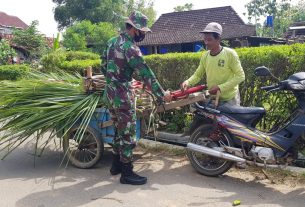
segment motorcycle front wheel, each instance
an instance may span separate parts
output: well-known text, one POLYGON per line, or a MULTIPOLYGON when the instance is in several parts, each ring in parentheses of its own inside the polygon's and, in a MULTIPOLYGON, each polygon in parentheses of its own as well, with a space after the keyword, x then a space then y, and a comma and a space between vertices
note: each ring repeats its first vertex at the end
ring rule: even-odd
MULTIPOLYGON (((208 176, 216 176, 221 175, 228 171, 232 166, 234 162, 215 157, 207 155, 202 153, 196 152, 187 149, 187 155, 189 159, 191 164, 197 172, 203 175, 208 176)), ((228 146, 233 147, 233 142, 230 136, 227 132, 218 130, 216 140, 215 135, 214 128, 213 124, 205 124, 198 127, 191 135, 189 142, 207 147, 216 149, 220 149, 224 146, 228 146), (214 133, 214 135, 211 134, 214 133), (214 138, 211 137, 214 136, 214 138)))

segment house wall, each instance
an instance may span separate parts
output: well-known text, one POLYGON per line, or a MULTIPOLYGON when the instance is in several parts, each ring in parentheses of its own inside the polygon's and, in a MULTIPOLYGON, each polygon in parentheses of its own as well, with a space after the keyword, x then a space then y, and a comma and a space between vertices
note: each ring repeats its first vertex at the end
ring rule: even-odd
POLYGON ((164 54, 168 53, 181 52, 181 45, 179 44, 172 44, 174 45, 169 45, 151 46, 140 46, 141 51, 143 55, 158 54, 164 54))
MULTIPOLYGON (((201 50, 204 46, 203 42, 194 42, 196 43, 191 43, 177 44, 169 45, 149 46, 142 46, 140 47, 142 51, 143 55, 157 54, 161 54, 179 52, 197 52, 201 50)), ((284 43, 277 43, 269 40, 269 39, 265 40, 264 38, 249 38, 245 37, 243 38, 239 38, 229 39, 228 42, 229 43, 229 47, 233 48, 246 47, 256 47, 264 45, 282 44, 284 43)))
POLYGON ((248 40, 245 38, 236 38, 234 39, 230 39, 229 42, 230 47, 233 48, 246 47, 250 46, 248 40))
POLYGON ((158 46, 158 53, 161 54, 169 53, 180 52, 181 50, 181 45, 179 44, 175 44, 171 45, 164 45, 158 46))
POLYGON ((158 54, 162 54, 180 52, 195 52, 200 51, 203 47, 203 43, 201 42, 196 42, 198 43, 194 43, 176 44, 168 45, 150 46, 140 46, 140 48, 142 52, 143 55, 158 54))
POLYGON ((17 54, 16 59, 17 57, 17 63, 23 63, 24 61, 25 59, 26 61, 26 56, 23 50, 22 52, 20 49, 16 48, 14 48, 17 54))
POLYGON ((10 28, 4 27, 0 25, 0 34, 12 34, 12 29, 10 28))

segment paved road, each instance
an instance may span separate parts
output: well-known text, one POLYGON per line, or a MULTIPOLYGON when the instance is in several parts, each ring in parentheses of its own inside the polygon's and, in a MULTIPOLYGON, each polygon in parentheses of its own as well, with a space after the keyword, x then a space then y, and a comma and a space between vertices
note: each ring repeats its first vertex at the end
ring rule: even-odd
POLYGON ((132 186, 119 184, 119 176, 110 177, 109 172, 110 164, 110 152, 106 153, 105 157, 95 169, 85 170, 77 169, 71 166, 65 167, 58 167, 63 155, 60 151, 47 149, 43 157, 36 160, 36 167, 34 167, 33 156, 28 153, 32 152, 29 145, 17 150, 6 159, 0 162, 0 207, 81 207, 85 206, 96 207, 111 207, 115 206, 134 207, 198 207, 202 206, 221 207, 232 206, 232 201, 239 199, 243 203, 239 206, 250 206, 261 207, 265 206, 276 207, 305 207, 305 186, 292 187, 285 185, 273 185, 269 182, 258 181, 248 172, 233 170, 221 177, 215 178, 204 177, 196 173, 189 164, 186 158, 153 154, 142 151, 138 152, 135 170, 149 177, 149 182, 143 186, 132 186))

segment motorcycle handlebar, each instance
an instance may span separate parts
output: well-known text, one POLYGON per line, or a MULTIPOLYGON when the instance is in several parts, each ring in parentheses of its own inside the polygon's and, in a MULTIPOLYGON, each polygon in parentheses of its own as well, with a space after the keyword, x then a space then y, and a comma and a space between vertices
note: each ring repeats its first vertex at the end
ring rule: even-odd
POLYGON ((283 85, 273 85, 271 86, 265 86, 261 87, 262 90, 266 90, 267 92, 276 91, 283 89, 283 85))

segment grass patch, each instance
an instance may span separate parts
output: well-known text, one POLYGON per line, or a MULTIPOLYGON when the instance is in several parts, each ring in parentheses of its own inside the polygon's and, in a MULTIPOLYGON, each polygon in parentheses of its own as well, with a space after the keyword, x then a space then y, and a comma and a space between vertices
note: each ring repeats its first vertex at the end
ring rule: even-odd
POLYGON ((304 185, 305 183, 305 173, 299 173, 291 171, 292 170, 273 168, 268 168, 266 169, 258 167, 248 167, 247 170, 254 176, 256 180, 268 180, 273 184, 283 184, 291 186, 304 185))

